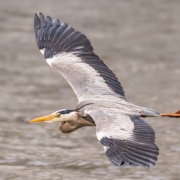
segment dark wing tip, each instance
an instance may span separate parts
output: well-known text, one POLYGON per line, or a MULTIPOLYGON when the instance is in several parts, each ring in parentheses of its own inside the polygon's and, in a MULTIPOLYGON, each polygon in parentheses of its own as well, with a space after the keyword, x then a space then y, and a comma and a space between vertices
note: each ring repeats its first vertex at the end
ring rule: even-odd
POLYGON ((39 16, 41 27, 45 27, 45 17, 44 16, 40 11, 39 16))
POLYGON ((157 161, 157 156, 159 155, 159 151, 158 147, 154 144, 152 144, 138 143, 126 140, 126 141, 118 139, 113 139, 105 137, 103 138, 102 138, 100 142, 105 146, 109 148, 106 150, 106 154, 109 160, 113 165, 118 166, 124 166, 128 165, 135 166, 140 166, 147 167, 154 166, 156 161, 157 161))
POLYGON ((40 11, 39 13, 39 17, 40 15, 44 16, 40 11))
POLYGON ((54 24, 58 25, 59 27, 60 23, 59 19, 55 19, 53 23, 54 24))
POLYGON ((34 30, 40 29, 41 25, 40 27, 40 21, 38 16, 35 12, 34 19, 34 30))
POLYGON ((46 16, 46 22, 47 24, 50 23, 52 24, 52 18, 50 16, 46 16))

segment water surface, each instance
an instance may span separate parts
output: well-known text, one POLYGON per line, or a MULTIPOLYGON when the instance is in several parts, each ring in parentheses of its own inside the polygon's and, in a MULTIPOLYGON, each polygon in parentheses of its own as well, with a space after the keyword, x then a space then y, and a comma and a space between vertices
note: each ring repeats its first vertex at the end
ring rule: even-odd
POLYGON ((118 179, 129 180, 175 180, 180 179, 180 139, 179 135, 180 129, 180 123, 178 119, 158 118, 149 118, 145 119, 155 130, 160 153, 156 167, 146 168, 125 167, 117 168, 111 165, 104 154, 102 146, 96 138, 94 127, 83 128, 70 134, 62 134, 58 129, 56 124, 28 124, 29 119, 52 113, 56 110, 65 108, 70 109, 76 107, 77 99, 67 82, 56 72, 47 65, 43 57, 39 52, 34 39, 33 28, 33 17, 35 12, 40 12, 66 22, 76 29, 86 34, 91 41, 95 51, 116 74, 123 86, 127 97, 131 102, 154 109, 160 112, 169 112, 180 109, 180 50, 180 1, 156 0, 146 1, 142 0, 130 1, 105 0, 95 1, 71 0, 61 1, 34 0, 14 1, 7 0, 0 2, 0 122, 0 179, 26 180, 65 179, 90 180, 118 179))

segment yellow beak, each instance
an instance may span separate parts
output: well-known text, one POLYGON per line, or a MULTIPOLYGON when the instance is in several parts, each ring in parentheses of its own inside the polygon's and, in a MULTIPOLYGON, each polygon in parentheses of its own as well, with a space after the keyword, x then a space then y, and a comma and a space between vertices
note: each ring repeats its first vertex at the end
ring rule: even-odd
POLYGON ((36 122, 48 122, 49 120, 49 122, 53 121, 54 118, 58 117, 58 114, 53 114, 49 115, 37 118, 30 120, 29 122, 33 123, 36 122))

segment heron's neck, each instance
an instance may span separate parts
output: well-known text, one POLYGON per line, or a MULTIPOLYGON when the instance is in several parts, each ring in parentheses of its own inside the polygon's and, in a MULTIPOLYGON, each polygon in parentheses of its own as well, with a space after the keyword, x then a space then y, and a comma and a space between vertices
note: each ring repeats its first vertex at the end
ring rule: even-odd
POLYGON ((95 124, 90 122, 86 120, 82 117, 77 114, 79 113, 75 111, 71 113, 70 113, 68 117, 68 115, 66 116, 67 120, 65 124, 60 127, 60 130, 64 133, 69 133, 74 131, 75 130, 80 128, 84 126, 95 126, 95 124))
POLYGON ((64 115, 65 119, 65 121, 77 121, 77 120, 79 116, 77 112, 78 111, 74 111, 68 114, 64 115))

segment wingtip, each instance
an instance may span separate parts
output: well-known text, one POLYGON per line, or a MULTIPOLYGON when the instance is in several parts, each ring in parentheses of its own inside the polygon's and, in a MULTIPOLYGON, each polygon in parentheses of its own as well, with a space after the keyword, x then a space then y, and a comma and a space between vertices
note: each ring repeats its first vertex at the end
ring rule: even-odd
POLYGON ((45 17, 44 16, 40 11, 39 16, 41 27, 44 27, 45 25, 45 17))
POLYGON ((45 16, 40 12, 39 12, 39 16, 45 16))
POLYGON ((50 16, 46 16, 46 24, 48 24, 48 23, 52 25, 52 18, 50 16))
POLYGON ((41 16, 44 20, 45 19, 43 14, 40 12, 39 13, 39 17, 41 18, 41 16))
POLYGON ((37 14, 36 12, 34 15, 34 20, 39 19, 38 15, 37 14))
POLYGON ((40 28, 40 20, 37 14, 35 12, 34 17, 34 29, 35 31, 40 28))
POLYGON ((36 16, 39 16, 36 14, 42 15, 44 14, 40 12, 39 13, 35 13, 36 16))

